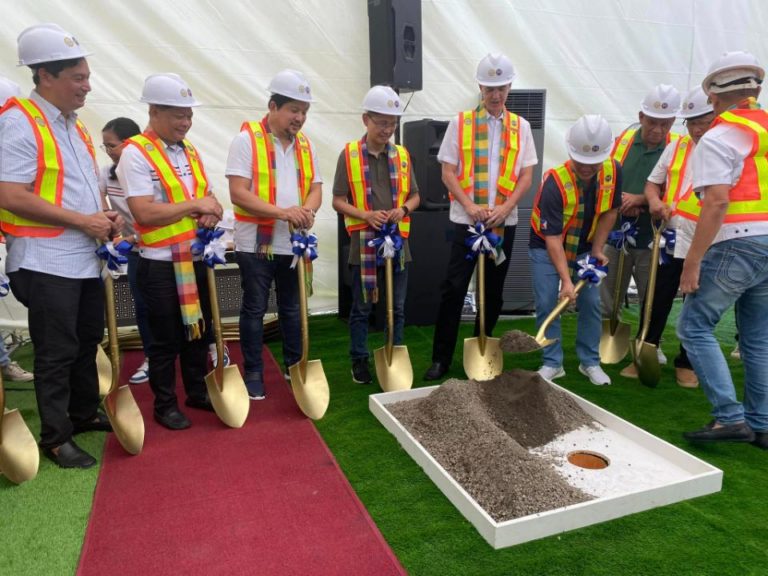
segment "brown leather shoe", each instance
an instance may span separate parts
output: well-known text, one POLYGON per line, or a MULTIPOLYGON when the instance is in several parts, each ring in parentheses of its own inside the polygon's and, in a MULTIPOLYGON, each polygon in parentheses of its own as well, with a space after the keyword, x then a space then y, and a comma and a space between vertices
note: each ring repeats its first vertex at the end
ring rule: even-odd
POLYGON ((637 379, 639 378, 637 368, 633 362, 620 371, 620 376, 627 378, 637 379))
POLYGON ((675 370, 677 384, 682 387, 687 388, 697 388, 699 384, 698 378, 693 370, 686 368, 676 367, 675 370))

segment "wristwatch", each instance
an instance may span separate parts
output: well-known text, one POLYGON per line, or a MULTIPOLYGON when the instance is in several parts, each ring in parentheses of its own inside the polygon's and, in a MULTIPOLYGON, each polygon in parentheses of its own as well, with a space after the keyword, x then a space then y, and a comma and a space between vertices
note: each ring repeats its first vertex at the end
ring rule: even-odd
POLYGON ((405 216, 409 216, 408 215, 410 211, 407 205, 403 204, 401 207, 401 208, 403 211, 405 216))

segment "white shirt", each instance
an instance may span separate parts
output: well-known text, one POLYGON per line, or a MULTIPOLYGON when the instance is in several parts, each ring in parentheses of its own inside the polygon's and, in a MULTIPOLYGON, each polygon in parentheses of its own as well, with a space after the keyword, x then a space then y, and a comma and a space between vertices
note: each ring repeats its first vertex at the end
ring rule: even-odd
MULTIPOLYGON (((488 206, 494 206, 497 192, 497 183, 500 167, 501 140, 502 130, 502 115, 497 118, 488 115, 489 170, 488 178, 488 206)), ((458 123, 459 115, 450 120, 438 153, 438 159, 441 163, 445 163, 457 166, 460 173, 462 166, 460 144, 458 140, 458 123)), ((519 152, 514 168, 515 175, 519 175, 522 168, 535 165, 538 161, 529 121, 519 116, 520 147, 519 152)), ((473 224, 462 205, 457 201, 451 201, 449 218, 452 222, 460 224, 473 224)), ((518 221, 517 207, 515 207, 505 221, 505 226, 515 225, 518 221)))
MULTIPOLYGON (((127 198, 146 196, 153 196, 153 201, 157 203, 166 203, 165 191, 156 173, 139 149, 132 145, 128 145, 123 149, 116 171, 119 182, 127 198)), ((184 150, 181 145, 175 143, 170 145, 163 142, 166 154, 171 164, 190 194, 193 193, 194 179, 184 150)), ((166 261, 172 261, 171 247, 147 247, 141 246, 140 251, 141 256, 148 259, 166 261)), ((208 192, 212 191, 209 184, 208 192)))
MULTIPOLYGON (((300 197, 295 156, 295 138, 285 150, 280 140, 271 134, 275 156, 276 170, 276 206, 283 208, 300 205, 300 197)), ((253 153, 250 135, 247 131, 241 131, 231 143, 225 171, 225 176, 237 176, 252 180, 251 190, 254 191, 255 180, 253 172, 253 153)), ((235 250, 254 254, 256 246, 258 224, 236 220, 234 236, 235 250)), ((275 220, 273 235, 272 252, 277 255, 292 255, 288 221, 275 220)), ((312 147, 312 159, 315 169, 313 183, 322 183, 319 166, 314 147, 312 147)))
MULTIPOLYGON (((101 168, 98 181, 100 192, 108 197, 111 207, 121 215, 125 222, 122 233, 126 237, 131 238, 136 234, 134 219, 132 214, 128 206, 125 193, 118 179, 111 179, 110 175, 111 166, 106 166, 101 168)), ((138 251, 138 244, 133 248, 138 251)))
MULTIPOLYGON (((740 178, 745 158, 749 155, 752 147, 752 134, 729 124, 719 124, 705 133, 700 140, 692 158, 693 180, 694 190, 703 197, 703 188, 715 185, 723 185, 733 186, 740 178)), ((732 239, 760 235, 768 235, 768 222, 748 222, 744 223, 723 223, 713 242, 714 243, 732 239)))

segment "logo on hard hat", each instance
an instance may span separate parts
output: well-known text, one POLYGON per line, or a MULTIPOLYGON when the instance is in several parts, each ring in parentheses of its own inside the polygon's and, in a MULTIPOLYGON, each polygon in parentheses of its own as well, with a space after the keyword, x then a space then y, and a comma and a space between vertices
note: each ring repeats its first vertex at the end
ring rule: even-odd
POLYGON ((653 107, 657 109, 661 107, 662 106, 661 102, 657 101, 656 100, 653 104, 653 107))
POLYGON ((64 37, 64 44, 71 48, 75 46, 76 42, 72 39, 74 38, 67 37, 64 37))
POLYGON ((395 102, 392 100, 388 100, 386 104, 388 108, 392 108, 395 107, 395 102))
POLYGON ((582 146, 582 151, 586 153, 594 149, 590 146, 591 145, 586 144, 582 146))
POLYGON ((591 152, 598 152, 600 149, 601 148, 597 145, 593 145, 591 150, 593 151, 591 152))
POLYGON ((688 102, 686 106, 689 110, 693 109, 695 106, 696 105, 692 102, 688 102))
POLYGON ((180 88, 180 93, 181 97, 187 97, 187 90, 183 88, 181 90, 180 88))
POLYGON ((669 104, 665 102, 661 104, 661 108, 663 109, 667 109, 669 105, 669 104))
POLYGON ((298 92, 301 93, 306 93, 308 96, 310 92, 309 86, 299 85, 298 88, 298 92))

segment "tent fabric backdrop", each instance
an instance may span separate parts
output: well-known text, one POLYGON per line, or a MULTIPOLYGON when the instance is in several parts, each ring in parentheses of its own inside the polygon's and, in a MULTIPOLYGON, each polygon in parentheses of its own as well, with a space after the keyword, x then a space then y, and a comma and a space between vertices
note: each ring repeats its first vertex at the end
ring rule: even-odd
MULTIPOLYGON (((92 90, 81 116, 98 142, 100 129, 110 118, 127 115, 143 125, 147 119, 146 105, 137 102, 145 76, 158 72, 179 72, 204 105, 196 109, 190 139, 199 147, 218 198, 226 205, 230 205, 224 169, 229 145, 244 120, 258 119, 266 112, 268 80, 282 68, 296 68, 308 76, 316 102, 312 105, 305 128, 318 152, 325 199, 315 227, 320 240, 320 256, 315 268, 315 295, 309 303, 313 312, 336 309, 337 281, 336 217, 329 202, 336 162, 344 143, 362 134, 360 103, 369 86, 368 6, 364 0, 257 0, 215 3, 203 0, 69 0, 33 0, 4 11, 0 31, 0 72, 21 84, 25 92, 32 87, 30 70, 16 67, 16 36, 26 27, 39 22, 57 22, 91 52, 92 90)), ((474 74, 477 63, 487 52, 502 51, 511 58, 518 72, 513 88, 547 89, 544 170, 565 159, 564 134, 569 125, 583 113, 602 113, 616 133, 636 119, 640 101, 653 85, 670 82, 684 93, 702 80, 711 61, 726 50, 749 50, 768 65, 768 47, 761 38, 768 25, 768 3, 750 0, 427 0, 422 3, 423 91, 402 96, 408 104, 403 122, 425 118, 444 119, 477 103, 478 92, 474 74)), ((99 162, 109 162, 100 151, 99 162)))

